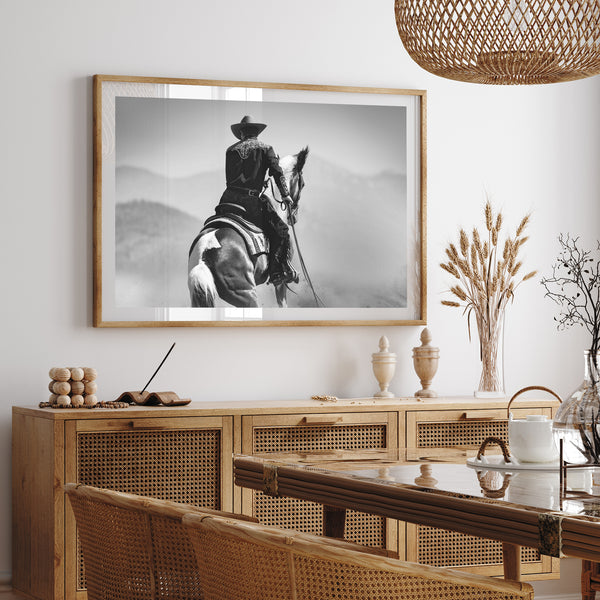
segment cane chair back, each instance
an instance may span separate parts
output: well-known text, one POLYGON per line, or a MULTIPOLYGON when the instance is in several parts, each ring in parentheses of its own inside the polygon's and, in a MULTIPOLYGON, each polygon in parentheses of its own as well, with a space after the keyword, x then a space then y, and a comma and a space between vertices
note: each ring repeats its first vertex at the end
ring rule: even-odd
POLYGON ((400 561, 357 551, 355 546, 342 541, 255 524, 238 522, 220 517, 188 514, 182 519, 196 552, 204 600, 373 600, 421 600, 425 598, 448 600, 533 600, 533 588, 527 583, 515 582, 400 561))
POLYGON ((150 498, 77 484, 66 484, 64 488, 74 512, 80 540, 86 573, 88 600, 152 600, 166 598, 176 598, 180 600, 196 600, 200 597, 199 578, 193 547, 182 524, 182 516, 189 513, 203 516, 210 515, 219 515, 256 521, 251 518, 174 502, 150 498))

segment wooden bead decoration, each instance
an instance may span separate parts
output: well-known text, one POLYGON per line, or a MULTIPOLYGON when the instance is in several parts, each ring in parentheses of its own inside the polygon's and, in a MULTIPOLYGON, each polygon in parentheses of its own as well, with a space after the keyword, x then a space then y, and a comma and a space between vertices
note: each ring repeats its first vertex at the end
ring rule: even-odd
POLYGON ((100 401, 94 406, 102 408, 129 408, 130 404, 125 402, 113 401, 100 401))
POLYGON ((83 409, 94 409, 101 408, 112 409, 129 408, 130 404, 126 402, 114 401, 99 401, 94 405, 86 405, 85 403, 81 406, 75 406, 71 404, 66 406, 53 405, 48 402, 41 402, 38 404, 39 408, 43 408, 70 409, 74 408, 83 409))
POLYGON ((56 408, 68 408, 72 407, 79 408, 83 407, 88 408, 92 408, 97 405, 102 405, 98 401, 96 394, 98 387, 96 382, 97 376, 97 371, 89 367, 54 367, 49 370, 49 374, 51 378, 48 388, 51 393, 49 398, 49 402, 40 402, 40 407, 50 406, 56 408))
POLYGON ((67 406, 71 405, 71 400, 69 396, 67 395, 58 395, 56 399, 56 404, 60 406, 67 406))
POLYGON ((54 374, 53 379, 56 381, 67 381, 69 380, 71 375, 69 369, 65 368, 58 368, 54 369, 54 374))
POLYGON ((85 383, 82 381, 72 381, 71 384, 71 391, 72 395, 83 395, 85 388, 85 383))
POLYGON ((75 407, 79 407, 84 405, 84 397, 81 395, 76 394, 71 396, 71 404, 75 407))
POLYGON ((88 381, 84 383, 84 389, 86 394, 95 394, 97 391, 97 383, 94 381, 88 381))
POLYGON ((93 394, 89 394, 84 397, 84 404, 87 406, 94 406, 98 403, 97 397, 93 394))
POLYGON ((71 384, 67 381, 55 381, 53 385, 53 392, 58 395, 68 395, 71 391, 71 384))
POLYGON ((85 367, 83 368, 84 374, 84 379, 87 381, 95 381, 97 378, 97 371, 93 368, 85 367))
POLYGON ((80 381, 84 379, 84 370, 81 368, 77 367, 71 369, 71 379, 74 381, 80 381))

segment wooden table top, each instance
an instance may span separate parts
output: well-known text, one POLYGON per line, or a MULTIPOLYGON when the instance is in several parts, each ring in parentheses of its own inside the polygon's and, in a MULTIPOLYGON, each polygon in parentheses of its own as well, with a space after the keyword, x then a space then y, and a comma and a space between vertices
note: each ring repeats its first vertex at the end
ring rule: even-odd
POLYGON ((372 459, 342 460, 332 457, 308 455, 291 458, 282 456, 256 457, 237 456, 233 462, 236 485, 258 489, 274 495, 290 496, 319 502, 325 505, 361 511, 411 522, 454 530, 503 542, 538 548, 541 553, 553 556, 568 555, 600 561, 600 472, 597 468, 569 471, 566 493, 561 493, 559 469, 541 465, 540 470, 497 468, 482 465, 470 466, 466 462, 477 454, 471 450, 407 449, 388 454, 378 452, 372 459))

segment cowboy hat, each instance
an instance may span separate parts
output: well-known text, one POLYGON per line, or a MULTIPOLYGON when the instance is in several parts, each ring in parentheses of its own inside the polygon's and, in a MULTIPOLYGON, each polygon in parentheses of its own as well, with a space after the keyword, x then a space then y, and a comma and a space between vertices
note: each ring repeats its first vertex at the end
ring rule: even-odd
POLYGON ((251 116, 247 115, 241 119, 240 123, 236 123, 231 125, 231 129, 233 133, 236 138, 241 139, 241 132, 246 131, 254 135, 258 135, 268 126, 265 124, 255 122, 251 116))

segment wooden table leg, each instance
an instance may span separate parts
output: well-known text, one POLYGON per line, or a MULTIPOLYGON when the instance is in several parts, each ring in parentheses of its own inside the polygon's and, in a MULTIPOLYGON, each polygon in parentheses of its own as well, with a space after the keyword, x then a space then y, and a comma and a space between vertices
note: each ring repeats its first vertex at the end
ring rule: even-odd
POLYGON ((504 577, 506 580, 521 581, 521 565, 520 546, 503 542, 502 545, 503 563, 504 569, 504 577))
POLYGON ((323 531, 325 536, 343 539, 344 537, 345 523, 346 513, 346 509, 323 505, 323 531))

